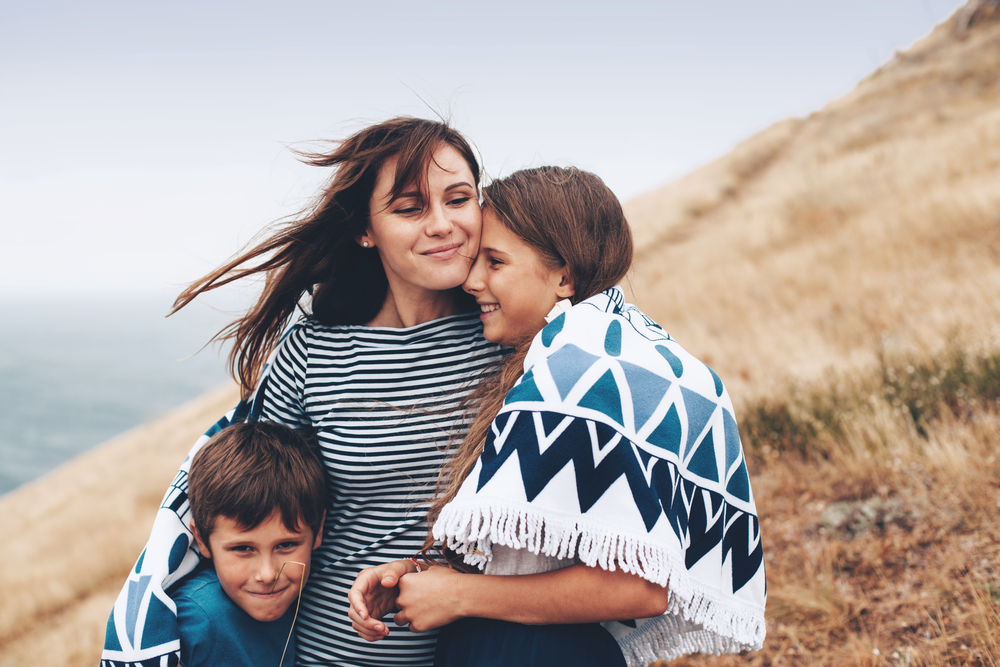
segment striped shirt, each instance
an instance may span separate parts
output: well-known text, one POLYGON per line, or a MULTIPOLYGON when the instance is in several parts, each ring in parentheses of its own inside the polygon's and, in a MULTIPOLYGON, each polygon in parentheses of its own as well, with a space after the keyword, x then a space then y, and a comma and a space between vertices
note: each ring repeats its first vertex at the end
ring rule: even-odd
POLYGON ((263 418, 297 427, 313 428, 320 444, 327 474, 327 514, 322 544, 313 554, 312 571, 303 596, 297 628, 297 665, 329 665, 363 667, 432 665, 437 632, 415 633, 400 627, 375 644, 359 638, 349 622, 347 593, 360 569, 413 555, 422 546, 427 533, 425 502, 433 493, 438 473, 445 459, 444 447, 455 432, 467 426, 457 405, 500 354, 502 348, 483 339, 478 313, 465 313, 401 329, 358 326, 325 326, 309 318, 301 321, 289 332, 269 368, 264 396, 263 418))

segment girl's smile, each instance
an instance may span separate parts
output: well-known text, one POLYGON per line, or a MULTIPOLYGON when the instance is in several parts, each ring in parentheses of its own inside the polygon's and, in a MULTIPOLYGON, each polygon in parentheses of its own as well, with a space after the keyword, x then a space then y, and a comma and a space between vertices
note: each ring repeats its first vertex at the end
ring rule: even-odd
POLYGON ((469 293, 475 296, 480 307, 485 337, 491 341, 512 347, 531 339, 545 324, 544 317, 559 300, 573 295, 574 291, 567 267, 550 268, 538 252, 501 223, 493 211, 486 209, 483 213, 483 230, 479 255, 463 287, 469 293))

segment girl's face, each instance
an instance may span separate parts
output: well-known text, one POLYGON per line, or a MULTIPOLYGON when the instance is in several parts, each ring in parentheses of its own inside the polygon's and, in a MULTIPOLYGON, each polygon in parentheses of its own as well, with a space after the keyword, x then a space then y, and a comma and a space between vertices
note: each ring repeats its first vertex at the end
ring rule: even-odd
POLYGON ((540 254, 515 234, 501 224, 493 212, 488 209, 483 213, 482 239, 478 257, 462 288, 474 296, 480 305, 485 337, 492 342, 510 346, 532 337, 545 326, 545 317, 558 300, 572 296, 574 292, 567 267, 553 270, 546 266, 540 254))
POLYGON ((474 177, 468 164, 454 147, 445 144, 436 150, 428 166, 425 193, 415 187, 409 188, 393 201, 390 194, 394 180, 396 164, 394 159, 382 165, 370 202, 370 224, 365 234, 356 240, 361 244, 377 250, 389 281, 390 290, 396 298, 409 296, 419 299, 422 292, 448 290, 461 284, 467 276, 478 247, 481 228, 481 211, 474 177))

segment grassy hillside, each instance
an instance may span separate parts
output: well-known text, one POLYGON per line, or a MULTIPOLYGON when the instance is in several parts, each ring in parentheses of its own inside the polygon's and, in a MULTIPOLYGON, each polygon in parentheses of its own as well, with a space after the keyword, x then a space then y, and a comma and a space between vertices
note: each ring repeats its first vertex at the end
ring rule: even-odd
POLYGON ((781 122, 692 175, 628 204, 637 233, 640 257, 632 285, 635 299, 685 345, 714 365, 735 396, 760 514, 769 586, 767 641, 762 651, 742 656, 690 656, 674 665, 1000 665, 1000 360, 1000 15, 985 1, 975 14, 957 17, 860 84, 855 91, 806 119, 781 122))
POLYGON ((957 332, 979 340, 996 334, 1000 303, 1000 21, 982 20, 960 38, 955 18, 858 85, 854 91, 805 119, 783 121, 742 144, 728 155, 682 179, 628 203, 627 212, 636 231, 638 255, 631 286, 635 301, 696 355, 706 359, 725 379, 737 401, 781 389, 789 379, 816 379, 827 370, 871 367, 880 350, 938 350, 957 332))

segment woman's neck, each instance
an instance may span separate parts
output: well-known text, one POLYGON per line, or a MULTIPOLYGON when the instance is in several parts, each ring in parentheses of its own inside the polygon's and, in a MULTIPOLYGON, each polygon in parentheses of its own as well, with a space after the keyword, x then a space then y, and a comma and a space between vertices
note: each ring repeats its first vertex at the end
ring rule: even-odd
POLYGON ((406 328, 458 313, 459 309, 456 289, 437 291, 423 290, 400 294, 400 290, 394 290, 390 288, 381 308, 374 318, 365 324, 369 326, 400 328, 406 328))

